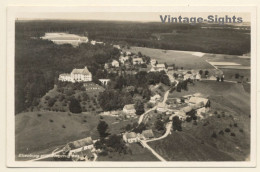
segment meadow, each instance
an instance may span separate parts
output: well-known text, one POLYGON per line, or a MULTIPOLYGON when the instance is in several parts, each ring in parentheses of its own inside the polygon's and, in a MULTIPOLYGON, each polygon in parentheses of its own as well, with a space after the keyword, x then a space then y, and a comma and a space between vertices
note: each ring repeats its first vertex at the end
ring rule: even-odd
POLYGON ((211 106, 210 116, 204 119, 197 120, 197 123, 184 121, 182 125, 182 131, 178 132, 174 132, 166 138, 162 140, 149 143, 160 155, 168 160, 175 161, 234 161, 245 161, 250 154, 250 95, 244 88, 242 84, 230 83, 224 83, 213 81, 204 81, 202 82, 196 82, 194 86, 190 85, 188 86, 189 90, 180 92, 174 92, 170 94, 170 97, 179 97, 196 93, 200 93, 209 98, 211 106), (216 133, 216 135, 212 134, 216 133))
POLYGON ((200 57, 195 54, 197 52, 185 51, 165 50, 161 49, 157 49, 140 47, 131 47, 129 51, 130 51, 137 54, 139 52, 140 52, 144 55, 150 56, 152 58, 157 60, 159 64, 160 63, 167 63, 168 65, 175 64, 179 69, 182 67, 185 69, 213 69, 213 67, 200 57))

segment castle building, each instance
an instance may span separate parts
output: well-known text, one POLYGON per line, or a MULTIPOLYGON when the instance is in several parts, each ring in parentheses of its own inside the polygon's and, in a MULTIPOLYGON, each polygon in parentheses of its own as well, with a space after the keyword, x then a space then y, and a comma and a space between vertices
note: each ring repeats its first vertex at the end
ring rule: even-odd
POLYGON ((72 70, 73 71, 69 74, 64 73, 59 75, 59 79, 57 80, 61 81, 66 82, 64 81, 71 82, 83 82, 92 81, 92 75, 89 71, 87 67, 86 67, 82 69, 76 69, 76 68, 72 70))

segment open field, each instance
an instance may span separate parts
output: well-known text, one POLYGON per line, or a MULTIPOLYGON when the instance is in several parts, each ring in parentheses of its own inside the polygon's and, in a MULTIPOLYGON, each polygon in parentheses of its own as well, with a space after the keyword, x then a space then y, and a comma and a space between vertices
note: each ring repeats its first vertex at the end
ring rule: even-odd
MULTIPOLYGON (((15 123, 16 155, 20 153, 33 153, 44 154, 52 152, 56 148, 66 144, 68 142, 84 138, 90 136, 94 139, 100 138, 96 128, 100 119, 99 115, 94 115, 90 113, 74 114, 66 112, 51 112, 47 111, 45 112, 29 112, 23 113, 16 115, 15 123)), ((136 119, 131 120, 119 121, 114 117, 104 116, 102 120, 106 121, 109 126, 109 132, 112 134, 117 134, 129 123, 133 123, 136 119)))
POLYGON ((162 140, 149 143, 160 155, 169 160, 183 161, 190 160, 206 161, 235 160, 245 160, 250 153, 250 95, 244 88, 242 84, 230 83, 223 83, 212 81, 203 81, 201 82, 197 82, 194 86, 190 85, 188 86, 189 90, 180 92, 174 92, 170 94, 170 97, 178 97, 195 93, 200 93, 206 96, 208 96, 211 103, 211 111, 209 112, 212 116, 202 120, 197 121, 197 125, 186 122, 183 123, 183 132, 173 132, 173 134, 162 140), (211 137, 214 131, 217 135, 216 138, 211 137), (229 133, 224 131, 229 127, 229 133), (225 134, 218 134, 223 130, 225 134), (230 136, 232 132, 236 136, 230 136))
POLYGON ((200 57, 201 55, 197 56, 196 52, 188 51, 182 51, 168 50, 156 49, 140 47, 131 47, 130 51, 137 54, 139 52, 140 52, 145 55, 150 56, 150 57, 155 59, 160 63, 167 63, 168 65, 173 64, 174 64, 179 68, 183 67, 185 69, 212 69, 213 67, 200 57))
POLYGON ((228 63, 232 64, 233 63, 238 64, 244 66, 250 66, 250 62, 251 58, 242 58, 236 55, 217 54, 210 54, 206 53, 202 58, 205 60, 208 60, 210 62, 218 64, 218 63, 222 62, 223 64, 227 63, 228 65, 228 63))
POLYGON ((251 70, 249 69, 228 69, 223 68, 219 69, 222 70, 225 76, 225 79, 230 80, 237 81, 241 81, 241 78, 243 81, 250 82, 251 80, 251 70), (237 77, 234 75, 239 74, 239 78, 235 78, 237 77), (243 77, 243 80, 242 78, 240 77, 243 77))
POLYGON ((110 153, 106 156, 99 156, 97 160, 98 161, 158 161, 158 160, 148 149, 144 148, 139 144, 138 143, 128 144, 128 148, 130 148, 132 152, 132 154, 128 153, 129 154, 124 154, 114 153, 110 153))

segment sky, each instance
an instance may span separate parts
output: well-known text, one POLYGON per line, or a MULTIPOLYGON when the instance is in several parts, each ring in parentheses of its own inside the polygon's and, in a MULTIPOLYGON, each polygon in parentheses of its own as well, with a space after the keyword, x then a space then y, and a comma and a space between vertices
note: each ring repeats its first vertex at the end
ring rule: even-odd
POLYGON ((50 19, 55 20, 57 19, 62 20, 97 20, 118 21, 127 21, 148 22, 161 22, 160 15, 171 15, 171 17, 180 17, 178 16, 187 17, 198 17, 207 18, 208 15, 218 15, 218 17, 225 17, 223 16, 227 15, 230 17, 236 16, 237 17, 242 17, 244 22, 249 22, 250 20, 250 13, 233 13, 227 12, 229 13, 217 12, 202 12, 204 13, 198 12, 187 12, 179 13, 181 12, 176 13, 170 12, 160 12, 162 13, 156 12, 96 12, 74 13, 70 13, 72 12, 67 13, 61 12, 62 13, 49 12, 47 13, 23 13, 19 15, 18 19, 21 20, 35 20, 39 19, 44 20, 50 19))

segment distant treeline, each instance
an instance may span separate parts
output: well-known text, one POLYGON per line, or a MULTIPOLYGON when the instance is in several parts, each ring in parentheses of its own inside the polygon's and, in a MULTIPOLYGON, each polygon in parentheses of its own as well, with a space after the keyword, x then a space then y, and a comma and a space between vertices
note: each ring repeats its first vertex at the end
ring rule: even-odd
POLYGON ((128 22, 89 21, 21 21, 16 23, 16 29, 25 32, 33 37, 43 36, 45 32, 68 32, 88 36, 90 39, 120 44, 125 44, 131 46, 137 46, 154 48, 165 49, 191 51, 197 51, 209 53, 240 55, 250 52, 250 30, 238 29, 231 29, 236 26, 214 25, 214 28, 210 28, 211 25, 199 24, 194 25, 186 24, 174 24, 150 23, 128 22), (206 29, 202 29, 201 26, 210 26, 206 29))

